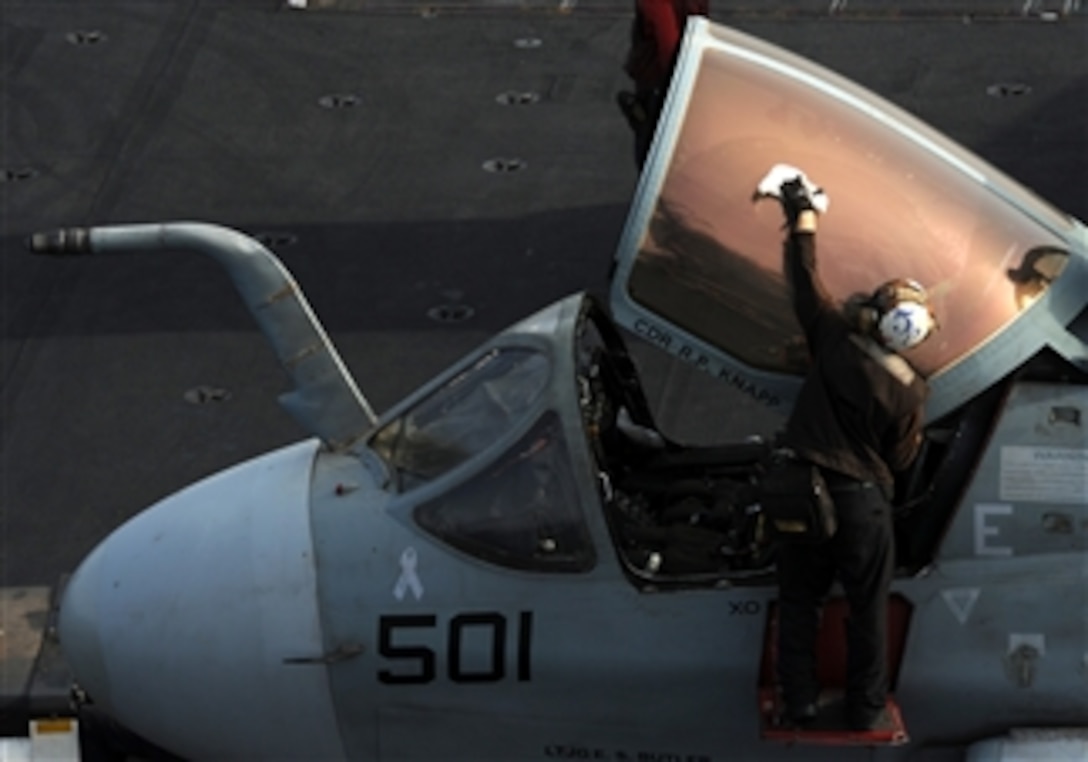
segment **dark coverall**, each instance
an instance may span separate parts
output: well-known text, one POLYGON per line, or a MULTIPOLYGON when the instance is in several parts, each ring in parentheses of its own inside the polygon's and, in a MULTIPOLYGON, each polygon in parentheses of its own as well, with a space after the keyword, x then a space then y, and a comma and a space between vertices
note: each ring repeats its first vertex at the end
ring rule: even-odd
POLYGON ((783 544, 779 551, 780 616, 778 654, 778 676, 787 712, 816 702, 819 692, 815 651, 822 605, 837 572, 849 604, 846 704, 847 721, 860 729, 874 722, 885 705, 887 686, 886 648, 888 595, 893 571, 894 544, 891 500, 894 490, 894 471, 906 470, 919 450, 927 385, 920 375, 912 372, 903 382, 873 355, 886 352, 873 345, 866 351, 816 275, 815 233, 792 230, 786 245, 786 269, 793 288, 793 305, 804 331, 813 362, 781 439, 802 458, 819 466, 827 479, 836 507, 838 531, 831 540, 819 545, 783 544))
POLYGON ((635 154, 637 166, 641 169, 649 150, 675 65, 687 17, 691 15, 707 16, 709 9, 709 0, 635 0, 635 17, 632 24, 630 46, 624 69, 634 82, 636 98, 647 118, 633 125, 635 133, 635 154))

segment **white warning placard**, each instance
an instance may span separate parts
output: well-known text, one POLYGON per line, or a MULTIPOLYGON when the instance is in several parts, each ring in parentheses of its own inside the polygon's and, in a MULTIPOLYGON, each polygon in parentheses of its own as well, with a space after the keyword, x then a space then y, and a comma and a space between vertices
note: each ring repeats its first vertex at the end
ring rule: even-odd
POLYGON ((1000 479, 1000 499, 1012 502, 1035 502, 1076 504, 1083 505, 1088 503, 1088 450, 1073 448, 1017 446, 1006 446, 1001 448, 1000 479))

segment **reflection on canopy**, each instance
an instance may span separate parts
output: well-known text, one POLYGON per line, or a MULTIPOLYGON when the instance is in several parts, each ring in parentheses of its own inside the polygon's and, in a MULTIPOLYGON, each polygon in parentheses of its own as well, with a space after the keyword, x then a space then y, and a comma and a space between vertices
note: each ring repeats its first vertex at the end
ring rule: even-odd
POLYGON ((897 276, 920 280, 929 290, 942 329, 909 357, 925 375, 951 365, 1008 324, 1060 274, 1068 257, 1056 232, 1070 229, 1073 223, 1018 187, 984 175, 985 166, 915 134, 816 78, 815 70, 786 67, 748 51, 707 48, 702 53, 680 131, 629 281, 631 298, 756 369, 800 373, 806 364, 804 343, 790 306, 782 268, 782 215, 774 200, 753 201, 753 188, 772 165, 783 162, 800 167, 826 190, 832 201, 818 234, 818 269, 831 294, 842 301, 897 276), (1006 202, 1011 195, 1023 212, 1006 202))

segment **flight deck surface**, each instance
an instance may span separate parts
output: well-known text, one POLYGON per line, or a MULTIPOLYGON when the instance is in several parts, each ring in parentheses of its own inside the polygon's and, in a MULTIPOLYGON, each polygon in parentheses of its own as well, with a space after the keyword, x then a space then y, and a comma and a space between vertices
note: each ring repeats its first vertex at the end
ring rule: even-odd
MULTIPOLYGON (((274 402, 286 380, 222 272, 201 257, 180 253, 57 263, 27 256, 22 239, 32 231, 74 225, 197 219, 231 226, 262 238, 290 267, 378 413, 494 332, 563 295, 584 289, 601 293, 637 180, 630 136, 613 96, 630 85, 621 69, 630 21, 628 5, 610 0, 557 3, 314 1, 305 10, 272 0, 143 2, 1 2, 3 34, 2 238, 0 492, 5 586, 51 585, 124 519, 198 478, 304 436, 274 402)), ((711 17, 811 57, 912 111, 1063 209, 1088 219, 1088 28, 1080 3, 715 2, 711 17)), ((686 440, 727 441, 774 429, 777 417, 648 347, 636 348, 661 425, 686 440)))

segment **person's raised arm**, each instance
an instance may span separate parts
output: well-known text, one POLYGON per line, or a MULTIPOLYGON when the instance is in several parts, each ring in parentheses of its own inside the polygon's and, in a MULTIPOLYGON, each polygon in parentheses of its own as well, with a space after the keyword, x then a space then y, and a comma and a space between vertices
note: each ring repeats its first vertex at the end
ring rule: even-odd
POLYGON ((835 311, 834 303, 818 275, 816 268, 816 251, 815 236, 818 226, 818 215, 808 191, 800 180, 796 179, 782 184, 780 198, 787 222, 788 234, 785 263, 787 277, 792 287, 792 297, 795 313, 810 340, 813 334, 812 330, 826 313, 835 311))

